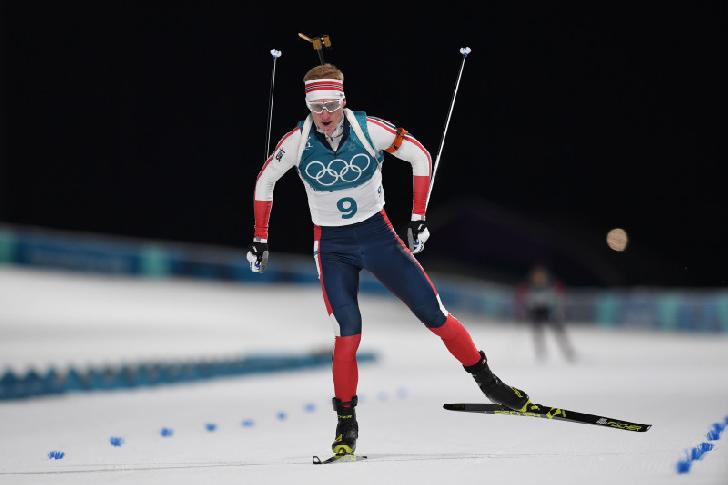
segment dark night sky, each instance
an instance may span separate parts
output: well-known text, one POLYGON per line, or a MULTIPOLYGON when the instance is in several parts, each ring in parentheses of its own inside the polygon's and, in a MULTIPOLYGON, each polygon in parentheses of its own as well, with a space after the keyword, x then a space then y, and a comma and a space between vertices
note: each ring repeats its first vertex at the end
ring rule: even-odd
MULTIPOLYGON (((326 58, 343 69, 349 106, 389 120, 409 130, 436 155, 464 44, 471 47, 428 213, 434 236, 422 258, 426 267, 451 269, 508 280, 523 272, 534 259, 548 262, 572 284, 727 286, 728 240, 724 170, 726 125, 725 86, 726 2, 651 6, 514 4, 483 6, 483 12, 385 7, 355 17, 337 10, 275 13, 233 2, 184 2, 153 6, 153 2, 53 2, 9 1, 2 3, 2 160, 0 164, 0 221, 165 240, 200 242, 244 248, 252 233, 252 189, 262 162, 271 64, 270 48, 282 49, 276 81, 273 142, 306 115, 301 77, 317 61, 316 54, 296 33, 329 34, 335 47, 326 58), (612 253, 604 243, 605 232, 615 226, 625 227, 632 239, 628 252, 612 253)), ((272 251, 308 254, 311 244, 311 224, 300 179, 291 172, 277 184, 270 234, 272 251)), ((412 203, 409 166, 388 156, 384 176, 389 218, 405 224, 412 203)))

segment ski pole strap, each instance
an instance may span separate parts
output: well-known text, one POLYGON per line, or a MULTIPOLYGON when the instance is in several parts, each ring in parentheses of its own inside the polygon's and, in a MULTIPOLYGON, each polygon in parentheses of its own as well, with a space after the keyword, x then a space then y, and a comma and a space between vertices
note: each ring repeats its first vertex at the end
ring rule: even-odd
POLYGON ((397 151, 400 147, 408 131, 400 127, 396 129, 396 134, 395 138, 393 142, 389 147, 385 149, 386 152, 391 153, 397 151))

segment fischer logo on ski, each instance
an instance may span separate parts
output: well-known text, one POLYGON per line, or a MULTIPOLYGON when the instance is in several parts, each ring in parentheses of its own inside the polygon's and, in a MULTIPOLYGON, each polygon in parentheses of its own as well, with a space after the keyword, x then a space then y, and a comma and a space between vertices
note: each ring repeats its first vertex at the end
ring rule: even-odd
POLYGON ((638 432, 646 432, 651 428, 651 424, 638 424, 612 418, 577 412, 554 407, 530 403, 520 410, 514 410, 499 404, 460 403, 462 404, 443 404, 446 410, 465 412, 488 414, 511 415, 537 417, 546 419, 567 421, 575 423, 599 425, 616 429, 638 432))

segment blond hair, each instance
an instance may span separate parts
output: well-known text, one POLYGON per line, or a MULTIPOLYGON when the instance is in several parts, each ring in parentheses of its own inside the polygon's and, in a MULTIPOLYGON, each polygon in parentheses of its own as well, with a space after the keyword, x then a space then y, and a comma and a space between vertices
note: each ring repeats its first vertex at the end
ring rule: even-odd
POLYGON ((342 71, 335 66, 327 63, 315 67, 309 70, 304 76, 303 81, 305 81, 320 79, 336 79, 340 81, 344 81, 344 76, 342 71))

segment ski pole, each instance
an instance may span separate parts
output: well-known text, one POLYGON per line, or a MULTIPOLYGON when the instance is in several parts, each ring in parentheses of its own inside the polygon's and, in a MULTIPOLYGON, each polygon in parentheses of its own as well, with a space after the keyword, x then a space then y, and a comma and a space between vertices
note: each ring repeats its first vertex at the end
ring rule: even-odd
POLYGON ((274 102, 274 88, 276 69, 276 61, 282 55, 282 51, 273 49, 270 52, 272 56, 273 64, 272 68, 271 81, 269 96, 269 101, 267 125, 265 151, 263 160, 267 159, 269 154, 273 112, 274 102))
POLYGON ((468 46, 460 48, 460 52, 463 56, 449 109, 442 137, 436 157, 425 206, 427 208, 434 185, 436 173, 438 168, 442 152, 444 147, 445 139, 454 107, 456 98, 464 67, 467 56, 470 54, 471 50, 468 46))

